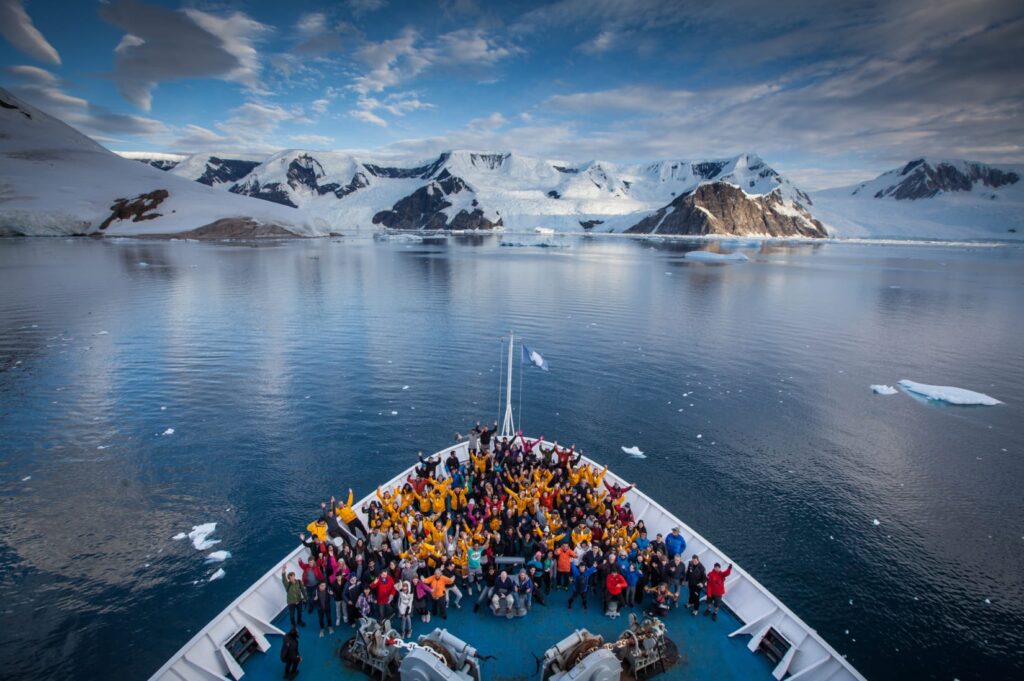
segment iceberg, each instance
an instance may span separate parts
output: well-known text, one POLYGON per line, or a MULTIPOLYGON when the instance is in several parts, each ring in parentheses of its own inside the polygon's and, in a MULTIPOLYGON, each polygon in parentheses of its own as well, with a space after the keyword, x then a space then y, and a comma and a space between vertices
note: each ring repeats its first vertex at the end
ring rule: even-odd
POLYGON ((161 434, 165 436, 172 435, 173 435, 175 431, 174 428, 168 428, 161 434))
POLYGON ((623 452, 635 458, 646 458, 645 453, 636 446, 628 447, 622 446, 621 448, 623 452))
POLYGON ((223 578, 226 574, 223 568, 220 568, 212 574, 208 579, 209 583, 210 582, 223 578))
POLYGON ((226 560, 232 556, 231 552, 224 550, 220 550, 209 553, 206 558, 206 562, 222 562, 226 560))
POLYGON ((883 395, 892 395, 898 393, 898 390, 892 386, 880 384, 874 384, 870 386, 872 391, 876 394, 883 395))
POLYGON ((187 535, 196 550, 205 551, 221 541, 219 540, 212 540, 207 538, 216 530, 216 522, 202 524, 197 526, 193 526, 192 531, 187 535))
POLYGON ((956 387, 931 385, 914 382, 903 378, 897 383, 907 391, 932 401, 943 402, 954 405, 976 405, 993 406, 1003 403, 985 394, 956 387))
POLYGON ((689 260, 700 262, 744 262, 750 260, 747 256, 740 252, 734 252, 726 254, 709 251, 698 250, 687 252, 684 257, 689 260))
POLYGON ((172 537, 172 541, 173 540, 177 541, 186 539, 188 536, 185 532, 181 532, 172 537))

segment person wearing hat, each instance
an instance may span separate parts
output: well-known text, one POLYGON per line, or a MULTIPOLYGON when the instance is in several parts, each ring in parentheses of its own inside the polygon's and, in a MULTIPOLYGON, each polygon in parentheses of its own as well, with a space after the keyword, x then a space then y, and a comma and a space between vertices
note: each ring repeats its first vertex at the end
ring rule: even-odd
POLYGON ((707 581, 707 575, 706 570, 695 553, 685 571, 685 577, 689 591, 689 597, 688 604, 691 609, 694 616, 698 615, 700 596, 701 592, 707 581))
POLYGON ((671 532, 664 540, 667 556, 671 559, 678 555, 682 555, 685 550, 686 545, 686 541, 680 533, 680 527, 673 527, 671 532))

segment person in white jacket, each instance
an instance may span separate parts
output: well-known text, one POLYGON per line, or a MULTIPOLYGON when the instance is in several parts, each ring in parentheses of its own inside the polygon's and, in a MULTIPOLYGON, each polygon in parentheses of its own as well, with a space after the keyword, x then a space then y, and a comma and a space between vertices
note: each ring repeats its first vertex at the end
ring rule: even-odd
POLYGON ((412 637, 412 615, 414 596, 409 581, 402 581, 397 596, 397 612, 400 619, 400 632, 402 637, 408 639, 412 637))

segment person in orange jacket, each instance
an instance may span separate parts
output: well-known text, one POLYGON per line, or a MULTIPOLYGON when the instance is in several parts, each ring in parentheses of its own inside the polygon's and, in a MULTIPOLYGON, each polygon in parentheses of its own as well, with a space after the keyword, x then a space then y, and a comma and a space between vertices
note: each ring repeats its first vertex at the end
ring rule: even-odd
POLYGON ((710 614, 713 620, 716 621, 719 608, 722 598, 725 594, 725 579, 731 574, 732 564, 730 563, 727 569, 723 571, 720 564, 716 562, 711 572, 707 574, 707 588, 706 608, 704 614, 706 616, 710 614))
POLYGON ((575 551, 567 544, 563 544, 555 551, 556 565, 556 582, 557 588, 567 591, 569 587, 571 568, 571 562, 575 555, 575 551))
POLYGON ((433 603, 432 612, 443 619, 447 620, 447 608, 446 597, 448 587, 454 583, 454 579, 450 577, 445 576, 440 568, 436 568, 432 576, 424 578, 423 581, 430 586, 433 603))

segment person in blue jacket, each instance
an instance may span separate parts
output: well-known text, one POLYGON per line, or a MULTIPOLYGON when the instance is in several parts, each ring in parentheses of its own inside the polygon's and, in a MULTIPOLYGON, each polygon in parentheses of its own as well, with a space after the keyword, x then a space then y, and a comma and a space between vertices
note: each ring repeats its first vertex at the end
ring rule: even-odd
POLYGON ((623 573, 627 583, 627 587, 625 593, 626 606, 633 607, 636 603, 636 593, 637 585, 642 575, 635 563, 630 563, 628 569, 623 573))
POLYGON ((590 580, 592 576, 597 570, 597 565, 591 565, 583 570, 581 570, 576 560, 573 560, 571 564, 571 573, 572 583, 571 594, 568 603, 568 608, 571 609, 574 600, 577 596, 581 597, 583 610, 587 610, 587 595, 590 585, 590 580))
POLYGON ((677 555, 681 555, 685 551, 686 541, 680 533, 679 527, 674 527, 670 533, 665 537, 664 542, 666 548, 667 554, 670 559, 677 555))

